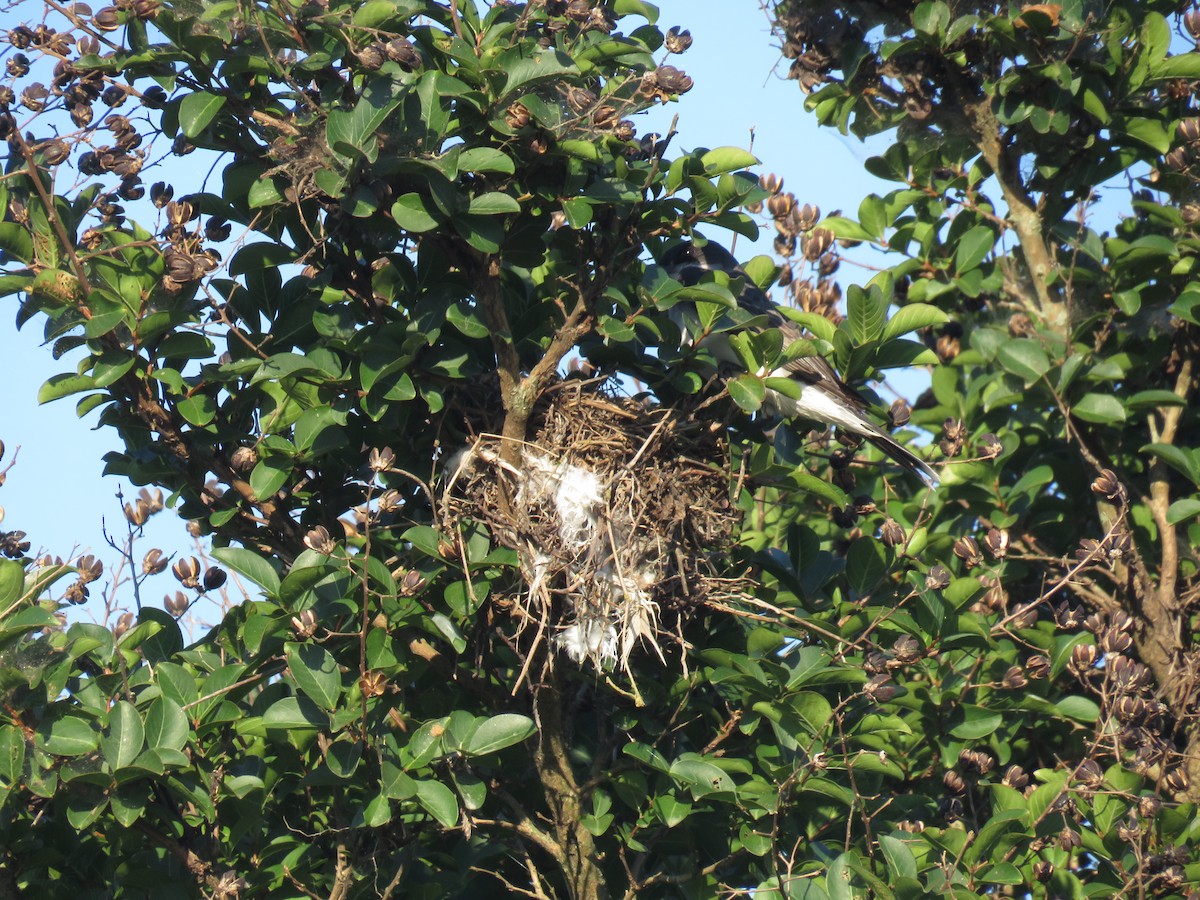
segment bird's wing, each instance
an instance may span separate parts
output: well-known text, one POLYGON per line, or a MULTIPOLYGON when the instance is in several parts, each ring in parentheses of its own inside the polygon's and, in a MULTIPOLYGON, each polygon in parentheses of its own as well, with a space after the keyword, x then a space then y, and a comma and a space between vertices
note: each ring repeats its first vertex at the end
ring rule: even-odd
MULTIPOLYGON (((865 413, 869 405, 862 395, 844 382, 825 358, 819 355, 809 355, 796 358, 784 364, 781 368, 788 376, 804 384, 823 391, 843 402, 858 413, 865 413)), ((777 305, 772 302, 764 292, 755 287, 748 285, 739 298, 739 306, 748 312, 766 318, 768 327, 778 328, 782 335, 785 347, 804 337, 803 331, 799 325, 784 316, 777 305)))

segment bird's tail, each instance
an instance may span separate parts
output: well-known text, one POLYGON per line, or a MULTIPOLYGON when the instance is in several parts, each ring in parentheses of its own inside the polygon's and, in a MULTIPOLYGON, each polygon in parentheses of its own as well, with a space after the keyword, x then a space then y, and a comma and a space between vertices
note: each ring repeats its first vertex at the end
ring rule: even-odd
POLYGON ((930 486, 936 486, 939 481, 939 477, 935 470, 889 434, 871 423, 873 427, 870 432, 863 435, 867 440, 900 465, 916 474, 930 486))

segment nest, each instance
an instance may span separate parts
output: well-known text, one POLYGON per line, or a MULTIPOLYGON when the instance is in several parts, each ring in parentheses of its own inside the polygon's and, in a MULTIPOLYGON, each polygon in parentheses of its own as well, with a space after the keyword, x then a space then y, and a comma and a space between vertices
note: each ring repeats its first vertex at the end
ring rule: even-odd
POLYGON ((675 409, 650 406, 606 389, 603 382, 567 380, 545 391, 530 420, 531 440, 523 445, 516 459, 503 460, 499 424, 481 409, 478 424, 484 426, 467 449, 448 462, 441 507, 445 529, 455 529, 468 519, 484 522, 498 540, 518 551, 524 590, 510 604, 523 625, 537 624, 535 643, 543 639, 578 663, 589 661, 601 669, 629 668, 630 657, 640 645, 662 658, 664 642, 683 644, 682 625, 692 611, 713 602, 723 604, 741 594, 741 585, 720 575, 740 522, 740 513, 730 502, 730 474, 724 432, 675 409))

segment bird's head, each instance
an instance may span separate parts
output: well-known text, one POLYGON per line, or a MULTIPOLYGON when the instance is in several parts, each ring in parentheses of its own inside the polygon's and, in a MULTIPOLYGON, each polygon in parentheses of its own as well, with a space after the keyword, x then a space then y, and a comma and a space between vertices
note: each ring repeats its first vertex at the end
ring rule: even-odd
POLYGON ((705 271, 723 271, 730 274, 740 274, 741 268, 736 258, 727 250, 717 243, 710 241, 701 246, 692 242, 681 242, 668 249, 659 260, 659 264, 674 278, 684 284, 694 284, 705 271))

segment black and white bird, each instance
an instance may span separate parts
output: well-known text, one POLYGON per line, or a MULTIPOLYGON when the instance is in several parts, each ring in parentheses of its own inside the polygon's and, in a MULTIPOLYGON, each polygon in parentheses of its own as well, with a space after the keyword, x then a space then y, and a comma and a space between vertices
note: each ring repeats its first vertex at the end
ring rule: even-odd
MULTIPOLYGON (((798 417, 836 426, 867 440, 900 465, 932 485, 938 482, 937 473, 926 463, 897 441, 868 416, 869 404, 860 394, 841 379, 827 360, 819 354, 797 357, 769 374, 794 380, 801 386, 799 397, 793 398, 768 389, 765 405, 787 418, 798 417)), ((779 329, 786 345, 803 337, 801 327, 785 317, 763 291, 756 287, 730 252, 713 241, 700 245, 684 242, 671 247, 658 262, 671 278, 686 286, 696 285, 707 272, 720 271, 742 279, 745 285, 737 299, 741 309, 766 320, 766 326, 779 329)), ((718 361, 741 366, 741 361, 724 334, 710 334, 703 339, 702 344, 718 361)), ((698 323, 691 304, 678 304, 672 310, 673 317, 688 338, 698 323)))

